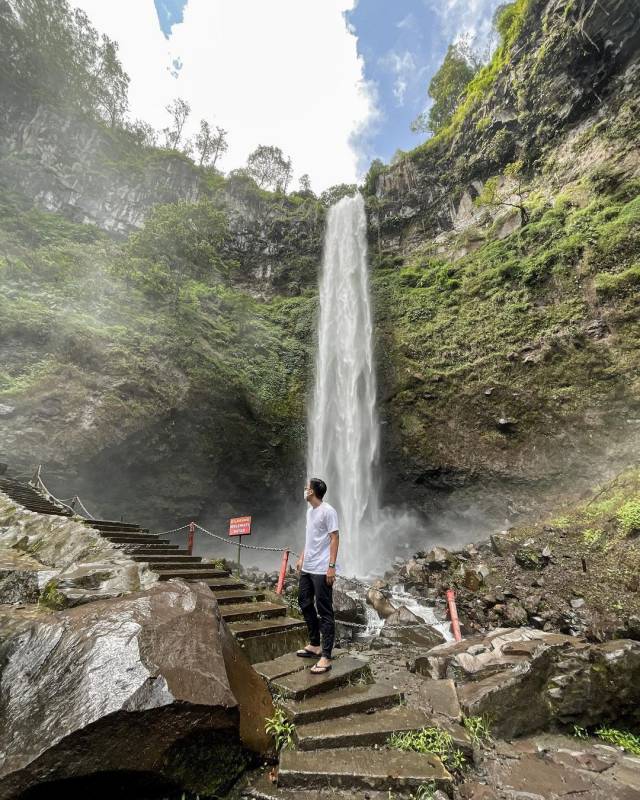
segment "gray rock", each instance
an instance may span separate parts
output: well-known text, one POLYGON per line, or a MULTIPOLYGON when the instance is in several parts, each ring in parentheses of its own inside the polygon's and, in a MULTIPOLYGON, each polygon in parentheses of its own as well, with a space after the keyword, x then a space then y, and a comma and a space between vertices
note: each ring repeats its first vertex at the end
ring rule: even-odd
MULTIPOLYGON (((9 416, 15 412, 15 407, 10 405, 0 403, 0 416, 9 416)), ((6 470, 6 464, 5 467, 6 470)))
POLYGON ((591 645, 576 638, 528 628, 514 630, 500 629, 479 640, 475 638, 458 644, 449 643, 431 650, 428 656, 416 662, 416 671, 436 677, 450 677, 457 681, 458 695, 463 712, 468 716, 488 714, 493 719, 492 728, 499 737, 510 738, 543 729, 551 725, 581 725, 586 727, 623 718, 640 700, 640 642, 624 640, 591 645), (477 644, 482 644, 484 649, 479 652, 477 644))
POLYGON ((430 569, 445 569, 451 566, 455 562, 455 558, 446 548, 440 547, 434 547, 426 554, 425 559, 426 566, 430 569))
POLYGON ((362 602, 351 597, 344 592, 334 588, 333 593, 333 606, 336 619, 338 621, 342 620, 361 624, 366 623, 366 611, 362 602))
POLYGON ((40 783, 103 772, 130 770, 173 778, 173 764, 179 763, 180 740, 193 735, 206 739, 211 755, 221 748, 237 757, 232 765, 227 757, 220 766, 228 773, 217 776, 217 787, 226 786, 244 765, 239 744, 239 709, 227 676, 224 653, 226 630, 210 591, 204 584, 189 585, 180 581, 161 582, 144 592, 89 604, 54 614, 4 641, 0 649, 3 691, 0 697, 0 753, 0 799, 8 800, 40 783))

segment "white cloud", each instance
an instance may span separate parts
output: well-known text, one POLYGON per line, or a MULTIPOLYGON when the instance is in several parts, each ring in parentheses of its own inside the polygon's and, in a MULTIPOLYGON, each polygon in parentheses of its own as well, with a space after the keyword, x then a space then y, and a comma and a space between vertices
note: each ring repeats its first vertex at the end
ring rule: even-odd
POLYGON ((409 83, 409 79, 415 74, 416 66, 413 55, 408 51, 400 54, 392 50, 387 53, 383 58, 379 59, 380 64, 390 70, 395 74, 395 78, 393 88, 393 93, 398 106, 403 106, 405 95, 409 83))
POLYGON ((376 115, 374 99, 363 78, 363 65, 357 54, 355 36, 346 28, 343 13, 355 4, 352 0, 188 0, 182 23, 175 25, 168 42, 161 32, 152 0, 76 0, 76 4, 85 10, 96 27, 119 42, 122 63, 131 77, 130 104, 133 116, 143 118, 159 129, 168 124, 164 107, 178 95, 193 106, 188 134, 193 133, 201 116, 228 129, 230 146, 221 167, 226 171, 243 165, 249 152, 259 144, 275 144, 292 157, 296 174, 309 173, 316 192, 336 182, 353 182, 358 176, 357 135, 376 115), (172 63, 178 58, 182 66, 177 71, 172 63))

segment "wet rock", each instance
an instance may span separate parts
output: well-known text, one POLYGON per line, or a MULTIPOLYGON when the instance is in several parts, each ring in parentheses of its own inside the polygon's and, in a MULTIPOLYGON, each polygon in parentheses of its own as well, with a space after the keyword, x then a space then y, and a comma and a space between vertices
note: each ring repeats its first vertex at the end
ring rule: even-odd
POLYGON ((477 637, 462 643, 449 643, 432 649, 427 655, 416 660, 416 672, 440 678, 448 677, 456 680, 459 700, 463 711, 467 716, 488 714, 493 720, 493 731, 504 738, 519 736, 554 725, 580 725, 588 727, 604 722, 614 722, 626 716, 640 702, 640 642, 622 640, 593 645, 573 637, 554 634, 528 628, 514 630, 500 629, 484 637, 477 637))
POLYGON ((457 695, 454 681, 450 679, 444 679, 442 680, 427 680, 420 686, 419 693, 420 702, 428 709, 428 712, 440 716, 456 721, 460 721, 461 717, 461 711, 457 695))
MULTIPOLYGON (((15 412, 15 407, 10 405, 0 403, 0 416, 9 416, 15 412)), ((6 464, 5 466, 5 472, 6 470, 6 464)))
POLYGON ((366 623, 366 612, 362 602, 353 598, 344 592, 334 588, 333 593, 333 604, 336 620, 363 624, 366 623))
POLYGON ((368 604, 372 606, 377 612, 381 619, 385 619, 391 615, 396 609, 379 589, 372 588, 367 591, 366 599, 368 604))
POLYGON ((472 568, 468 568, 464 570, 463 584, 468 590, 475 592, 479 591, 490 571, 486 565, 481 564, 472 568))
POLYGON ((0 603, 36 603, 39 598, 41 589, 37 571, 33 571, 16 569, 4 572, 0 571, 0 603))
POLYGON ((4 754, 0 769, 0 798, 12 798, 38 783, 112 771, 134 771, 173 779, 182 741, 195 735, 213 751, 222 737, 227 752, 239 754, 236 765, 224 764, 227 774, 217 776, 220 789, 245 766, 240 755, 238 706, 227 677, 223 648, 227 633, 209 589, 204 585, 170 581, 122 598, 103 600, 53 614, 5 640, 0 648, 3 691, 0 697, 0 751, 4 754))
POLYGON ((446 548, 440 547, 434 547, 425 555, 425 562, 428 569, 446 569, 455 563, 455 558, 446 548))
POLYGON ((401 574, 408 582, 416 584, 428 584, 429 579, 429 575, 426 569, 425 560, 412 558, 402 567, 401 574))
POLYGON ((550 552, 545 555, 545 551, 541 550, 531 543, 523 543, 515 552, 514 557, 517 564, 524 569, 531 570, 543 569, 548 563, 550 552))
POLYGON ((428 624, 420 617, 402 605, 386 619, 380 634, 383 638, 406 644, 411 644, 421 647, 429 648, 444 642, 444 637, 439 631, 428 624))
POLYGON ((517 542, 510 540, 507 531, 501 531, 501 532, 490 535, 490 541, 493 551, 499 556, 504 557, 513 554, 519 546, 517 542))

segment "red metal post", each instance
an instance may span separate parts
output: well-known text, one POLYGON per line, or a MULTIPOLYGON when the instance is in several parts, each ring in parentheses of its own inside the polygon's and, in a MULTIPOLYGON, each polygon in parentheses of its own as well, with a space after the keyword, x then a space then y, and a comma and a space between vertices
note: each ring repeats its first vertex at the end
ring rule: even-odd
POLYGON ((287 570, 289 555, 289 550, 285 549, 283 552, 279 577, 277 586, 276 591, 277 594, 281 595, 283 591, 286 574, 287 570))
POLYGON ((195 531, 195 523, 190 521, 189 526, 188 543, 187 545, 188 553, 191 557, 193 550, 194 539, 195 531))
POLYGON ((446 595, 453 634, 456 642, 461 641, 462 637, 461 635, 457 610, 455 599, 455 592, 451 589, 447 589, 446 595))

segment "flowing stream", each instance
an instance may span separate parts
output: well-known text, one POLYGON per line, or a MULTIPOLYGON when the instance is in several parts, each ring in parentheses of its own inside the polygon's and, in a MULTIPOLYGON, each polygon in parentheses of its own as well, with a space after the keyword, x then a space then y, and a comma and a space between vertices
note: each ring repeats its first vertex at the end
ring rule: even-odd
POLYGON ((379 513, 378 480, 379 429, 376 408, 376 389, 368 267, 366 214, 362 195, 345 197, 329 209, 319 294, 319 310, 315 386, 309 417, 308 476, 324 478, 328 486, 327 499, 338 510, 341 534, 339 565, 341 572, 363 576, 380 565, 376 562, 379 513))

